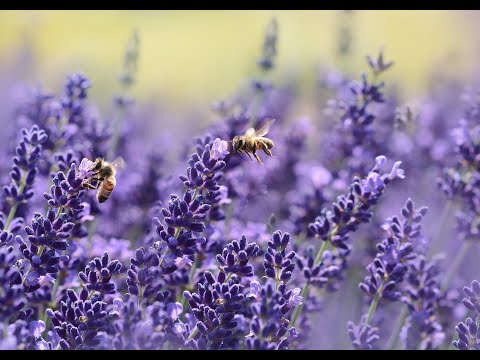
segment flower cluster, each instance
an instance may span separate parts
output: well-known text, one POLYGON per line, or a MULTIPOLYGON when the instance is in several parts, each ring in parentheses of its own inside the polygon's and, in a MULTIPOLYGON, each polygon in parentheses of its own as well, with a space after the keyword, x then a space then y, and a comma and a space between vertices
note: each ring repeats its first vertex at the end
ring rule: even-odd
POLYGON ((115 285, 112 281, 112 276, 121 271, 121 265, 118 260, 109 261, 109 256, 106 251, 101 258, 95 258, 85 267, 85 271, 78 274, 79 277, 83 283, 83 288, 89 291, 99 292, 101 294, 115 294, 115 285))
POLYGON ((70 288, 67 292, 67 296, 66 300, 61 302, 59 310, 55 310, 47 309, 47 314, 51 319, 56 334, 60 337, 59 346, 65 350, 81 349, 85 350, 92 349, 101 343, 98 336, 98 332, 105 328, 107 324, 108 314, 106 310, 106 303, 102 301, 100 297, 95 296, 89 300, 89 291, 83 290, 78 294, 70 288))
POLYGON ((314 223, 309 224, 309 229, 316 237, 329 242, 335 247, 347 250, 349 249, 348 242, 350 232, 356 231, 361 223, 365 223, 370 221, 372 217, 371 207, 376 204, 383 193, 386 186, 389 182, 396 178, 404 179, 404 171, 400 168, 401 162, 396 162, 389 173, 379 173, 387 160, 385 156, 378 156, 375 160, 375 165, 364 179, 355 178, 351 185, 347 196, 343 195, 338 197, 337 201, 333 204, 332 209, 316 219, 314 223))
POLYGON ((244 287, 240 284, 236 283, 235 279, 227 280, 227 276, 224 272, 220 272, 216 278, 209 272, 205 272, 206 285, 198 283, 198 292, 192 294, 188 291, 185 291, 184 295, 187 299, 193 314, 197 321, 196 323, 197 335, 191 335, 191 346, 198 349, 220 349, 231 345, 230 340, 238 323, 235 319, 235 315, 243 306, 245 297, 242 293, 244 287))
POLYGON ((441 291, 438 277, 439 273, 438 265, 433 261, 427 261, 424 255, 419 255, 414 261, 410 262, 406 278, 405 294, 401 299, 408 306, 409 314, 402 333, 404 340, 404 347, 407 349, 436 349, 441 345, 445 337, 445 333, 436 313, 441 299, 441 291))
POLYGON ((300 294, 300 288, 287 288, 287 283, 290 279, 294 268, 295 251, 286 252, 291 240, 290 234, 277 231, 272 234, 272 240, 268 242, 268 248, 264 255, 264 265, 267 281, 263 286, 257 281, 250 281, 250 291, 247 297, 253 300, 251 307, 252 316, 250 322, 250 331, 246 340, 246 348, 251 349, 261 349, 265 350, 278 349, 288 349, 291 343, 297 336, 296 330, 289 319, 294 309, 299 307, 303 302, 303 298, 300 294), (267 279, 274 278, 274 284, 267 279))
POLYGON ((480 348, 480 341, 477 321, 480 313, 480 282, 473 280, 470 287, 465 286, 463 290, 466 296, 462 301, 464 306, 470 311, 474 313, 473 318, 469 317, 463 322, 459 322, 455 329, 459 338, 452 343, 457 349, 464 350, 474 349, 479 350, 480 348))
POLYGON ((230 243, 223 249, 222 254, 217 254, 216 259, 220 265, 220 270, 228 275, 234 274, 240 277, 244 276, 246 277, 253 276, 253 267, 249 263, 250 259, 257 255, 259 248, 255 243, 247 243, 246 235, 243 235, 239 240, 235 240, 230 243))
MULTIPOLYGON (((480 283, 475 280, 464 290, 463 306, 458 286, 478 270, 475 255, 480 226, 479 170, 480 166, 480 92, 467 88, 458 99, 463 82, 439 73, 432 74, 432 85, 421 101, 404 102, 403 86, 386 87, 381 78, 393 65, 380 51, 377 56, 367 56, 368 72, 355 79, 351 72, 321 65, 311 105, 301 89, 305 86, 295 71, 281 74, 279 21, 272 19, 267 26, 253 76, 231 95, 213 106, 215 120, 203 116, 204 111, 192 112, 191 121, 204 129, 194 135, 192 127, 179 128, 183 119, 170 110, 171 102, 150 104, 132 99, 132 90, 139 80, 140 33, 134 31, 126 47, 112 110, 96 107, 89 90, 99 80, 72 73, 58 94, 37 89, 29 93, 13 91, 21 103, 8 123, 0 116, 1 131, 0 172, 6 176, 0 204, 0 349, 157 350, 172 349, 279 350, 316 348, 403 349, 479 349, 480 283), (233 139, 273 118, 276 122, 266 135, 275 145, 272 157, 266 158, 263 166, 231 150, 233 139), (121 156, 127 166, 114 172, 116 181, 108 201, 98 202, 95 188, 104 172, 94 171, 95 157, 112 164, 121 156), (412 197, 430 207, 415 208, 412 197), (168 119, 162 129, 153 118, 168 119), (437 181, 447 198, 431 185, 437 181), (404 204, 398 216, 388 217, 404 204), (309 114, 296 117, 307 108, 309 114)), ((345 66, 353 55, 355 27, 350 12, 342 12, 338 32, 337 53, 345 66)), ((250 150, 257 146, 255 141, 245 143, 250 150)))
POLYGON ((377 245, 377 253, 374 259, 367 267, 368 274, 358 286, 362 291, 372 298, 368 312, 363 319, 358 328, 350 321, 348 325, 349 333, 355 348, 369 348, 373 346, 374 338, 378 340, 377 336, 373 337, 373 328, 366 330, 365 326, 370 324, 379 302, 394 302, 400 299, 401 293, 399 287, 406 275, 409 265, 416 257, 415 249, 418 245, 418 241, 421 236, 421 222, 427 211, 426 206, 415 210, 413 201, 408 199, 405 206, 401 211, 402 220, 396 216, 388 219, 384 227, 388 237, 377 245))
POLYGON ((34 193, 33 187, 36 176, 38 172, 38 163, 42 149, 42 145, 47 140, 47 136, 45 132, 37 126, 33 125, 30 130, 23 128, 21 131, 22 137, 16 148, 16 154, 13 158, 13 164, 10 173, 11 184, 4 186, 3 191, 4 202, 2 202, 3 208, 0 212, 0 247, 8 244, 13 238, 13 233, 15 233, 21 228, 23 220, 19 215, 25 212, 25 209, 19 209, 19 206, 24 205, 27 201, 33 197, 34 193), (8 212, 8 216, 4 215, 8 212))

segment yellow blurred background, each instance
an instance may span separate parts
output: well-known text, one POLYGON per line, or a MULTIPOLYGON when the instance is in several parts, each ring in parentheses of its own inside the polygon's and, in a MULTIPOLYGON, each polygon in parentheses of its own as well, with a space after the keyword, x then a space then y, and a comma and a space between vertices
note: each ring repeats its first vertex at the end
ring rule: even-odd
MULTIPOLYGON (((140 50, 138 80, 134 95, 149 102, 158 99, 179 109, 200 105, 206 108, 210 102, 224 98, 256 71, 255 64, 260 52, 265 26, 273 15, 279 22, 278 66, 273 75, 280 83, 285 75, 298 77, 306 88, 312 88, 322 63, 359 73, 365 68, 365 54, 376 54, 380 46, 384 46, 386 60, 395 60, 395 66, 386 78, 400 81, 408 98, 416 96, 425 90, 431 70, 444 65, 443 72, 454 73, 465 80, 473 74, 478 62, 479 47, 478 12, 461 11, 354 11, 350 18, 353 32, 351 57, 339 63, 336 53, 339 29, 346 16, 338 11, 246 11, 172 11, 24 11, 0 11, 0 74, 16 66, 19 79, 32 84, 42 84, 46 89, 58 91, 67 74, 76 71, 84 72, 94 83, 92 93, 101 103, 110 99, 113 91, 118 88, 117 78, 121 70, 123 53, 128 39, 134 29, 138 30, 140 37, 140 50)), ((11 75, 2 81, 15 81, 11 75)))

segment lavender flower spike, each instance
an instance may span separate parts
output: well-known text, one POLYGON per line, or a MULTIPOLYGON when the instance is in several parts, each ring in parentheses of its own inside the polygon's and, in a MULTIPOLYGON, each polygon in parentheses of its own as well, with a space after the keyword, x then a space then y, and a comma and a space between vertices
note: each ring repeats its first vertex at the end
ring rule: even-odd
POLYGON ((460 350, 480 350, 480 330, 478 326, 478 322, 480 318, 480 282, 476 280, 472 281, 470 288, 466 286, 462 289, 467 297, 462 300, 464 306, 470 311, 474 313, 473 317, 468 317, 464 322, 460 322, 455 328, 458 336, 458 340, 453 341, 453 345, 460 350))

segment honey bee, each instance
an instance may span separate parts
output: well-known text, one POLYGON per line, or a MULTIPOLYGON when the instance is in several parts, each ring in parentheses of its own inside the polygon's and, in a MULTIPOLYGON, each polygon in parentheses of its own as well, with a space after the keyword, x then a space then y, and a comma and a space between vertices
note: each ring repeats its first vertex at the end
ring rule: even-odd
POLYGON ((263 164, 261 160, 257 154, 256 155, 256 150, 262 150, 269 156, 273 156, 270 149, 274 147, 274 143, 271 139, 264 137, 269 131, 270 126, 274 123, 275 119, 270 119, 265 123, 257 129, 253 128, 248 128, 244 135, 239 136, 235 136, 232 141, 232 152, 243 152, 247 154, 253 162, 252 156, 251 158, 250 153, 254 154, 253 155, 260 164, 263 164))
POLYGON ((107 201, 114 189, 116 185, 116 177, 115 179, 116 170, 124 168, 125 164, 123 158, 119 156, 113 161, 111 163, 106 161, 102 158, 98 158, 97 157, 90 170, 95 173, 85 182, 83 184, 84 187, 92 189, 98 189, 97 196, 97 200, 101 203, 107 201), (97 181, 96 185, 91 184, 92 181, 97 181))

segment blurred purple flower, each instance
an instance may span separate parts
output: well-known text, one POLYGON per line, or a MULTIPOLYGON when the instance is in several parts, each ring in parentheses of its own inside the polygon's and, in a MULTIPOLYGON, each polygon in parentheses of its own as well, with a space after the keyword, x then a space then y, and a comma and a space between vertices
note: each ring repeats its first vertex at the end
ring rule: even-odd
POLYGON ((83 158, 77 170, 77 172, 76 177, 82 180, 90 178, 94 173, 92 170, 94 163, 90 160, 86 158, 83 158))
POLYGON ((222 140, 218 138, 216 138, 214 142, 210 151, 210 155, 212 159, 219 160, 221 160, 225 158, 225 156, 229 154, 227 141, 222 140))

